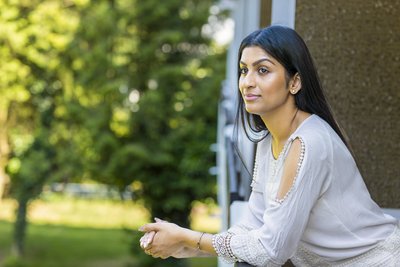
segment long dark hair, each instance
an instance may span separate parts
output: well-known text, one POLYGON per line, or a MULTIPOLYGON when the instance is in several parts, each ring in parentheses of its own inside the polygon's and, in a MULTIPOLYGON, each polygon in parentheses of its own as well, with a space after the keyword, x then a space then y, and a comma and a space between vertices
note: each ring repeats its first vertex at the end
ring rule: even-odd
MULTIPOLYGON (((274 25, 254 32, 244 38, 240 46, 238 56, 238 67, 244 48, 254 46, 260 47, 281 64, 285 68, 287 81, 297 73, 299 74, 302 86, 300 91, 294 95, 295 99, 295 104, 300 110, 317 115, 327 122, 339 136, 347 147, 350 148, 343 132, 334 118, 332 110, 327 101, 319 79, 318 74, 309 51, 304 41, 296 31, 287 27, 274 25)), ((259 115, 251 114, 246 111, 244 103, 239 91, 238 102, 238 107, 236 119, 236 127, 241 123, 247 136, 251 141, 256 142, 260 140, 268 134, 268 130, 266 126, 259 115), (253 137, 258 135, 258 138, 253 137)))

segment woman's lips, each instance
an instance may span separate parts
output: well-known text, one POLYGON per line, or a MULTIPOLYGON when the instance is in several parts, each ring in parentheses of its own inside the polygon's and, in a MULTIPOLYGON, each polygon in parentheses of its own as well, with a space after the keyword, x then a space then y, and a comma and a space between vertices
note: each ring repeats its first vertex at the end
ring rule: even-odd
POLYGON ((260 96, 259 95, 251 94, 246 94, 244 97, 246 102, 247 101, 253 101, 257 100, 260 96))

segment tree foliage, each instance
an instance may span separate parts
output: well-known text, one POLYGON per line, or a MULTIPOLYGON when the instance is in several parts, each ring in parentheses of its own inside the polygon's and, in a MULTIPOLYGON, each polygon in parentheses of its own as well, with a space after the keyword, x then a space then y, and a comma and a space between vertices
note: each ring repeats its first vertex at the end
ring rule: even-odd
MULTIPOLYGON (((54 1, 44 2, 40 1, 22 2, 1 2, 0 24, 3 33, 0 38, 2 56, 3 60, 0 71, 2 79, 0 83, 3 118, 2 122, 5 132, 1 137, 3 144, 7 143, 8 150, 2 149, 1 158, 7 158, 7 170, 11 177, 12 185, 12 192, 19 203, 15 227, 15 251, 19 256, 23 251, 23 240, 25 231, 27 206, 29 201, 40 194, 43 186, 56 172, 57 162, 60 167, 65 163, 58 160, 56 150, 57 143, 53 138, 60 133, 53 132, 55 113, 56 109, 63 106, 63 98, 62 85, 58 77, 58 68, 61 63, 61 55, 71 37, 71 33, 75 25, 64 10, 62 5, 54 1)), ((1 168, 5 170, 5 164, 1 168)))
POLYGON ((140 93, 140 101, 133 106, 137 110, 130 120, 132 134, 128 141, 136 146, 136 154, 131 157, 141 159, 132 161, 132 168, 136 169, 133 177, 142 182, 141 197, 145 199, 154 214, 187 225, 187 212, 193 199, 210 196, 214 182, 207 170, 213 165, 214 158, 208 147, 215 141, 216 131, 216 109, 223 72, 224 57, 211 45, 210 40, 202 35, 202 27, 207 21, 211 1, 169 1, 163 5, 153 1, 141 1, 136 4, 137 12, 135 18, 138 39, 137 50, 133 57, 137 69, 132 74, 129 86, 140 93))
POLYGON ((204 25, 208 23, 213 0, 158 1, 98 0, 34 0, 30 1, 7 1, 0 3, 0 52, 3 62, 0 66, 1 121, 3 128, 0 134, 0 146, 2 169, 7 169, 12 181, 12 193, 20 203, 20 234, 16 234, 22 250, 26 211, 29 200, 39 195, 44 185, 50 181, 94 180, 124 190, 128 187, 133 188, 135 199, 141 199, 154 215, 187 226, 192 200, 214 196, 215 180, 207 171, 214 163, 214 156, 209 147, 215 141, 217 107, 220 85, 224 72, 224 49, 216 45, 204 32, 204 25))

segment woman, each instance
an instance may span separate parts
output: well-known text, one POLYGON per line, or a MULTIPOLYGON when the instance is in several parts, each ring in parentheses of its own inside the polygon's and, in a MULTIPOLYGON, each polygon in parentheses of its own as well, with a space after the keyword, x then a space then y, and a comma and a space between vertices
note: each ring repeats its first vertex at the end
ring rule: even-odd
POLYGON ((394 218, 384 214, 370 196, 356 165, 343 134, 333 116, 322 90, 312 59, 304 42, 294 30, 280 26, 272 26, 254 32, 243 40, 239 50, 239 84, 240 98, 237 121, 245 126, 248 137, 257 143, 257 149, 249 207, 242 221, 225 232, 214 235, 192 231, 157 219, 155 223, 144 225, 140 230, 146 232, 141 241, 142 248, 153 257, 188 257, 206 255, 216 255, 223 258, 228 262, 245 262, 257 266, 282 266, 289 258, 297 266, 400 266, 400 233, 399 222, 394 218), (253 139, 254 134, 263 135, 257 140, 253 139))

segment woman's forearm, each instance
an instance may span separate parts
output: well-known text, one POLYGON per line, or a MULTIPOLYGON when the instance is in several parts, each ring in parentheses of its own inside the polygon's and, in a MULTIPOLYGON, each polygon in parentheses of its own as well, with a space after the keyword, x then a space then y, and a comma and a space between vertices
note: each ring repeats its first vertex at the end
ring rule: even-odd
POLYGON ((184 247, 182 250, 170 256, 177 258, 183 258, 202 257, 212 257, 213 255, 207 252, 200 250, 199 250, 196 248, 194 248, 184 247))
POLYGON ((217 256, 212 244, 212 234, 199 232, 184 228, 181 229, 183 229, 181 238, 182 238, 183 245, 187 248, 197 251, 197 252, 199 256, 217 256))

